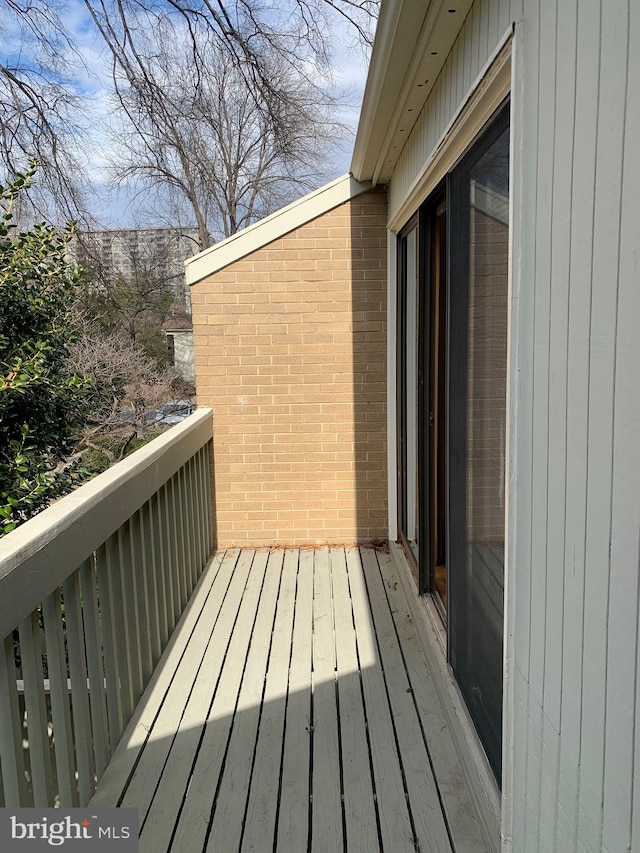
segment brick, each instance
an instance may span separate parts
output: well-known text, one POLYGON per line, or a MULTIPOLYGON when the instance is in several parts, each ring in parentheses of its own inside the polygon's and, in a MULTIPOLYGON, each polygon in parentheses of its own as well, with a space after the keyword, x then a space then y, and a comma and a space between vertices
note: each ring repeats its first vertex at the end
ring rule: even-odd
POLYGON ((260 545, 355 541, 381 535, 386 528, 386 292, 386 196, 376 190, 338 207, 198 283, 193 292, 198 402, 214 406, 214 466, 216 505, 215 520, 219 545, 260 545))

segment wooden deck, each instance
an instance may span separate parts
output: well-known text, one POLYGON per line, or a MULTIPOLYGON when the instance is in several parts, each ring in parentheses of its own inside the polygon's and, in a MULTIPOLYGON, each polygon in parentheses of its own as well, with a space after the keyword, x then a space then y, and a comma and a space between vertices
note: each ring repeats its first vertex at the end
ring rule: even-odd
POLYGON ((94 805, 136 806, 139 811, 142 851, 296 853, 315 851, 360 853, 418 851, 485 851, 483 843, 432 681, 389 555, 371 549, 327 548, 312 550, 228 550, 215 556, 206 570, 92 801, 94 805))

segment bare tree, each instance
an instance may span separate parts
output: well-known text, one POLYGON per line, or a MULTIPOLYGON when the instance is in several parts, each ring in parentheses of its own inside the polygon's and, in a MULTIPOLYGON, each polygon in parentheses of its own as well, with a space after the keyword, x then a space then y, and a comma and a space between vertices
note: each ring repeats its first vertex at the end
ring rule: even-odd
POLYGON ((31 204, 38 213, 75 218, 85 207, 86 177, 80 143, 83 133, 80 118, 83 113, 83 98, 74 81, 74 70, 80 58, 66 32, 61 15, 62 7, 54 0, 0 0, 0 34, 5 44, 5 52, 0 65, 0 170, 9 176, 19 173, 29 161, 36 160, 39 164, 38 180, 28 193, 31 204))
POLYGON ((154 411, 180 392, 180 381, 175 371, 168 368, 160 370, 131 339, 125 330, 117 330, 106 333, 99 323, 84 313, 78 320, 80 335, 70 349, 68 368, 72 371, 77 369, 89 377, 90 415, 85 423, 80 440, 67 464, 86 457, 89 450, 97 460, 96 467, 101 468, 124 458, 133 441, 158 434, 166 428, 154 418, 154 411))
MULTIPOLYGON (((236 119, 249 109, 248 126, 257 127, 259 114, 266 140, 306 142, 307 154, 302 158, 307 164, 310 139, 305 130, 326 101, 325 86, 331 67, 330 47, 332 28, 346 25, 361 43, 370 42, 379 0, 280 0, 276 5, 259 0, 84 0, 84 7, 92 18, 112 60, 113 77, 121 107, 132 121, 133 132, 142 131, 142 141, 127 140, 131 153, 140 146, 146 151, 158 141, 151 131, 167 123, 177 130, 184 114, 177 101, 186 94, 172 89, 176 81, 169 65, 159 75, 153 35, 159 33, 165 47, 168 33, 174 34, 183 56, 173 56, 183 71, 187 63, 184 51, 189 51, 189 75, 199 115, 213 106, 213 83, 208 84, 212 64, 224 69, 225 83, 234 92, 236 119), (169 93, 165 85, 170 78, 173 84, 169 93)), ((44 194, 54 198, 60 213, 75 215, 82 209, 84 131, 81 106, 82 92, 76 83, 81 54, 65 26, 65 0, 0 0, 0 33, 8 47, 0 67, 0 167, 12 175, 34 158, 41 162, 40 185, 44 194)), ((237 200, 237 211, 232 212, 228 222, 214 223, 221 232, 232 230, 258 212, 280 177, 289 182, 291 177, 286 168, 279 177, 274 168, 270 191, 264 182, 259 199, 237 194, 222 185, 212 208, 226 204, 226 196, 237 200)), ((180 181, 202 163, 192 132, 183 151, 183 160, 170 187, 188 200, 197 216, 194 200, 202 195, 197 176, 187 180, 190 196, 185 196, 180 181)), ((199 227, 205 244, 208 212, 204 212, 199 227)), ((164 151, 176 157, 174 141, 167 139, 164 151)), ((251 156, 258 164, 265 153, 253 150, 251 156)), ((293 167, 300 167, 289 146, 288 156, 293 167)), ((233 124, 232 116, 227 116, 228 124, 220 130, 224 135, 233 124)), ((239 174, 244 162, 240 154, 234 171, 239 174)), ((229 156, 229 145, 220 147, 221 157, 229 156)))
POLYGON ((282 0, 277 5, 255 0, 84 0, 111 53, 114 84, 118 102, 132 129, 124 141, 129 155, 119 177, 139 177, 145 186, 165 186, 175 199, 186 200, 198 224, 201 248, 251 222, 322 177, 320 146, 329 131, 335 136, 338 126, 330 111, 337 103, 329 93, 332 35, 339 24, 343 39, 345 23, 362 45, 370 42, 379 0, 282 0))
POLYGON ((154 34, 153 49, 148 44, 144 79, 133 83, 118 81, 119 98, 126 111, 125 121, 116 129, 122 153, 115 171, 120 180, 136 179, 166 195, 166 201, 185 204, 197 224, 201 250, 277 208, 304 189, 317 185, 327 165, 322 158, 329 137, 337 138, 344 130, 328 113, 333 102, 297 74, 277 55, 271 57, 269 79, 280 95, 267 111, 227 53, 217 45, 210 46, 208 66, 198 69, 184 43, 176 49, 176 33, 159 30, 154 34), (149 82, 164 94, 161 100, 149 95, 149 82))

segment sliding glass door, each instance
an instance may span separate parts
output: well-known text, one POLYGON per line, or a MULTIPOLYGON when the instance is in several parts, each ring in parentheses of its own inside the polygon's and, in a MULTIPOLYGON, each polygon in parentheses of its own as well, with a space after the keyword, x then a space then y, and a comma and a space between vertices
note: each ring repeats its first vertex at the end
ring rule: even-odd
POLYGON ((509 137, 508 114, 503 115, 451 175, 449 191, 452 214, 450 248, 450 354, 449 396, 450 404, 449 461, 450 601, 448 615, 449 659, 497 779, 501 773, 505 495, 509 209, 509 137))
POLYGON ((505 506, 508 254, 509 236, 509 112, 507 105, 398 237, 398 444, 399 528, 420 592, 431 592, 447 624, 449 661, 498 782, 501 774, 503 601, 505 506))

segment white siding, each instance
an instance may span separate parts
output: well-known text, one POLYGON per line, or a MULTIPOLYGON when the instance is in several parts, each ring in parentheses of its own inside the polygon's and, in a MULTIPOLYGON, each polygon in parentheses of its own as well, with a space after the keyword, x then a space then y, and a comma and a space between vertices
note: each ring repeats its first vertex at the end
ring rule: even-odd
POLYGON ((513 167, 521 173, 520 196, 512 199, 520 216, 515 283, 520 302, 515 331, 518 356, 511 390, 518 400, 511 467, 515 530, 509 563, 514 585, 509 611, 513 617, 515 676, 513 767, 513 784, 506 793, 513 796, 513 851, 624 851, 632 849, 633 787, 637 671, 638 555, 640 508, 640 410, 637 379, 640 362, 640 298, 637 227, 640 216, 637 163, 639 103, 632 80, 638 80, 637 56, 640 25, 636 7, 631 21, 629 3, 598 0, 545 1, 526 5, 525 18, 517 33, 523 58, 521 88, 513 97, 522 99, 521 153, 513 167))
POLYGON ((527 3, 483 0, 474 4, 398 164, 390 189, 390 215, 392 219, 446 127, 512 20, 517 22, 512 110, 514 163, 512 255, 511 438, 509 461, 508 649, 513 686, 509 685, 506 716, 512 739, 505 755, 505 849, 518 853, 640 850, 640 786, 632 781, 640 769, 640 736, 636 739, 636 721, 640 713, 638 669, 640 505, 640 4, 634 0, 544 0, 527 3))

